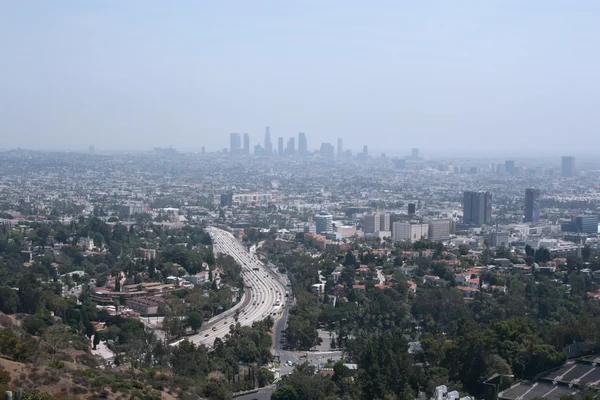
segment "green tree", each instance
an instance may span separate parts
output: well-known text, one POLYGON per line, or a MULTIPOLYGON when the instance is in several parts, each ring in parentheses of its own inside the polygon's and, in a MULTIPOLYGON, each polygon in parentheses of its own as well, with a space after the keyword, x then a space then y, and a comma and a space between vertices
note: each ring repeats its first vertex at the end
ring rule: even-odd
POLYGON ((408 347, 401 330, 391 330, 378 335, 370 335, 360 340, 357 347, 360 351, 356 355, 359 369, 358 374, 358 381, 362 391, 362 397, 368 399, 383 399, 394 394, 407 393, 411 392, 409 384, 409 376, 411 368, 411 362, 407 352, 408 347))
POLYGON ((276 390, 272 393, 271 398, 273 400, 300 400, 298 394, 293 386, 289 385, 286 385, 276 390))
POLYGON ((536 250, 535 255, 535 261, 539 263, 541 262, 545 263, 551 260, 551 256, 550 251, 546 248, 543 246, 536 250))
POLYGON ((345 256, 343 264, 345 266, 352 266, 356 265, 357 261, 352 251, 348 250, 345 256))
POLYGON ((525 252, 526 256, 533 257, 535 255, 535 251, 528 243, 525 247, 525 252))
POLYGON ((592 252, 591 248, 590 246, 586 244, 582 249, 581 251, 582 259, 586 262, 588 262, 590 259, 592 252))
POLYGON ((466 244, 460 244, 458 248, 460 254, 464 256, 465 254, 466 256, 469 252, 469 246, 466 244))
POLYGON ((203 323, 203 317, 201 313, 196 311, 193 311, 188 315, 187 320, 187 324, 190 328, 196 332, 200 329, 203 323))
POLYGON ((260 387, 264 387, 269 385, 273 382, 274 378, 274 374, 266 368, 259 368, 257 372, 257 376, 258 386, 260 387))
POLYGON ((49 325, 45 322, 42 318, 38 316, 29 316, 23 320, 22 326, 29 334, 34 335, 40 335, 44 329, 49 325))
POLYGON ((5 286, 0 286, 0 311, 6 314, 13 314, 17 312, 19 304, 19 296, 15 290, 9 287, 5 286))
POLYGON ((33 314, 39 309, 40 305, 40 292, 37 288, 35 284, 37 281, 33 274, 28 274, 19 280, 19 287, 18 294, 19 300, 20 310, 25 313, 33 314))
POLYGON ((184 339, 180 344, 173 349, 171 357, 171 361, 173 373, 181 376, 194 377, 198 377, 206 375, 209 371, 209 364, 205 347, 197 347, 192 343, 184 339))

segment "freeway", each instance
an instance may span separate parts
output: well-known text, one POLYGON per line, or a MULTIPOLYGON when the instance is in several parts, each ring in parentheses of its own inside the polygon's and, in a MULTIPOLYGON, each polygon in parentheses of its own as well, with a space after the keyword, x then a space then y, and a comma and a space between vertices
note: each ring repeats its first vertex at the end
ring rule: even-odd
POLYGON ((230 309, 208 321, 199 333, 185 338, 196 344, 202 344, 209 347, 213 345, 215 338, 222 338, 230 332, 230 326, 236 323, 235 318, 237 314, 237 321, 243 326, 248 326, 269 316, 275 318, 282 313, 285 305, 285 300, 286 287, 279 276, 262 263, 255 255, 248 252, 244 247, 231 233, 210 226, 207 230, 213 240, 213 253, 218 254, 226 254, 231 256, 241 265, 244 282, 246 288, 241 301, 230 309))

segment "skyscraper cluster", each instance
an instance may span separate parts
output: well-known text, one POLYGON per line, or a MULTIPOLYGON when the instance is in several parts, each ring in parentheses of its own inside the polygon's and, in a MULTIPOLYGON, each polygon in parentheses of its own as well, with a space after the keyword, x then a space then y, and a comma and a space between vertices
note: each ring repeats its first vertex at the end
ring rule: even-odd
MULTIPOLYGON (((264 143, 254 145, 254 154, 258 156, 299 156, 303 157, 311 154, 308 149, 307 137, 303 131, 298 133, 297 142, 295 137, 290 137, 286 141, 284 137, 277 137, 276 148, 274 148, 274 144, 271 137, 270 127, 268 125, 265 130, 264 143)), ((339 159, 352 157, 352 150, 344 150, 343 138, 337 138, 337 149, 333 144, 326 142, 322 143, 316 154, 320 154, 322 158, 333 159, 337 157, 339 159)), ((244 133, 243 137, 238 133, 231 133, 229 149, 224 149, 224 153, 228 151, 230 155, 250 155, 250 138, 248 133, 244 133)), ((362 153, 358 153, 358 157, 362 159, 369 159, 368 146, 364 145, 362 153)), ((418 154, 418 149, 413 149, 413 154, 418 154)))
MULTIPOLYGON (((275 155, 282 156, 292 156, 297 155, 304 156, 308 155, 307 140, 305 133, 301 131, 298 135, 298 148, 296 148, 296 137, 289 138, 286 145, 284 137, 278 137, 276 153, 274 151, 273 144, 271 137, 270 127, 267 126, 265 130, 264 143, 255 145, 253 154, 261 156, 271 156, 275 155)), ((243 133, 243 142, 239 133, 231 133, 230 137, 229 154, 234 155, 250 155, 250 138, 248 133, 243 133)))

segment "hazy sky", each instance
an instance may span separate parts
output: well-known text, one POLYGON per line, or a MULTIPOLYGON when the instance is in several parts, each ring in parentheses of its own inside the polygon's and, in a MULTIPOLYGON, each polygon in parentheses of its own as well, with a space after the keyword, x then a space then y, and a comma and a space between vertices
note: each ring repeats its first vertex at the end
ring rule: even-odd
POLYGON ((547 0, 401 1, 304 0, 242 1, 81 1, 0 1, 0 148, 85 149, 92 143, 98 149, 146 149, 171 146, 184 150, 215 149, 227 146, 230 132, 249 132, 252 145, 263 140, 265 125, 270 125, 273 138, 306 132, 310 148, 343 136, 345 147, 357 149, 364 144, 392 153, 418 146, 424 154, 471 154, 478 150, 513 155, 544 152, 590 154, 600 147, 600 2, 596 0, 558 1, 547 0))

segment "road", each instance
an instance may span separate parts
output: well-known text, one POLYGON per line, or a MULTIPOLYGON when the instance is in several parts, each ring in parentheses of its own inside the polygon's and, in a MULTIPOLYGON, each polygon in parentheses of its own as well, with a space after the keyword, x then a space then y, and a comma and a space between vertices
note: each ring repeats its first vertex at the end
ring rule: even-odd
POLYGON ((281 277, 261 262, 255 255, 248 252, 245 248, 231 233, 210 226, 207 230, 213 240, 213 253, 218 254, 227 254, 234 258, 241 266, 246 289, 240 302, 230 309, 218 315, 203 325, 202 330, 197 334, 185 338, 196 344, 202 344, 210 348, 217 337, 223 339, 230 331, 230 325, 236 324, 235 315, 238 315, 238 322, 243 326, 248 326, 269 316, 276 318, 281 315, 284 309, 286 286, 281 277))

